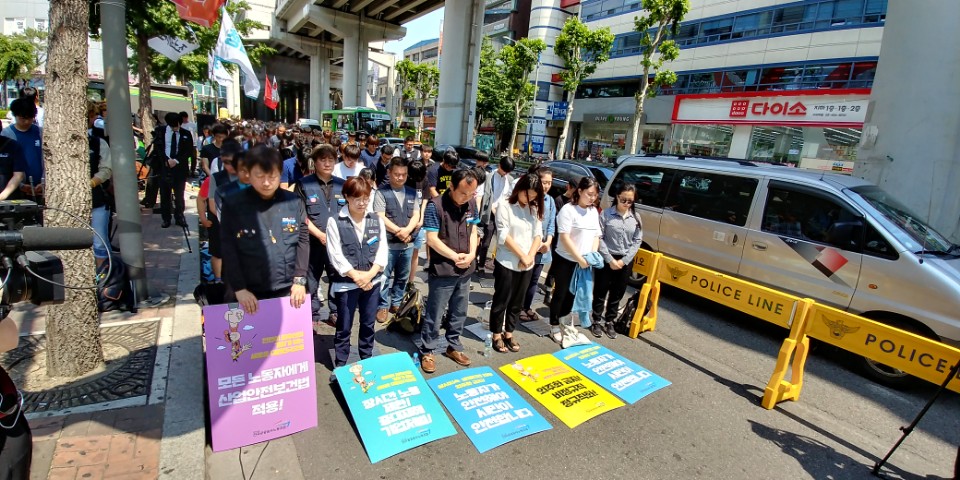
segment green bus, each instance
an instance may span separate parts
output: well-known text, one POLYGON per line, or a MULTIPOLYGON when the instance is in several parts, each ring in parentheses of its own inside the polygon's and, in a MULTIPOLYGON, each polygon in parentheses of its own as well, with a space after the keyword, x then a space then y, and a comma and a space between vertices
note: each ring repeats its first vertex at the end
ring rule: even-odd
POLYGON ((326 110, 321 113, 321 129, 335 132, 342 131, 350 133, 360 130, 380 136, 390 134, 393 129, 391 114, 374 108, 356 107, 346 107, 338 110, 326 110))

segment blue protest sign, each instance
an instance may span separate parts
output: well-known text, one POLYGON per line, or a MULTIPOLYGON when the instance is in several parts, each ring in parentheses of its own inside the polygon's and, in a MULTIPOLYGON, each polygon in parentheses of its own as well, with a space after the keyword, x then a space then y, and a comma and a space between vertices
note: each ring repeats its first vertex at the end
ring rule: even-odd
POLYGON ((336 368, 334 372, 371 462, 375 463, 412 448, 456 434, 456 430, 420 373, 406 353, 398 352, 391 354, 378 356, 336 368))
POLYGON ((557 358, 623 400, 631 404, 635 403, 644 397, 672 383, 599 344, 589 345, 570 348, 554 353, 557 358))
POLYGON ((538 412, 489 367, 480 367, 451 373, 429 380, 428 383, 440 400, 464 431, 476 448, 482 453, 514 440, 553 428, 538 412))

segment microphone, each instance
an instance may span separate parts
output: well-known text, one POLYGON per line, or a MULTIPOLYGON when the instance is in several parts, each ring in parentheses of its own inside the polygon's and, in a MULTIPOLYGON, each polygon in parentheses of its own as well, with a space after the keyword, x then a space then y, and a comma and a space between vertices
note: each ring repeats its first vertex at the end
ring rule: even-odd
POLYGON ((26 227, 19 231, 0 231, 0 249, 7 250, 16 250, 21 248, 26 251, 61 250, 80 250, 92 247, 93 239, 93 232, 86 229, 62 227, 26 227))

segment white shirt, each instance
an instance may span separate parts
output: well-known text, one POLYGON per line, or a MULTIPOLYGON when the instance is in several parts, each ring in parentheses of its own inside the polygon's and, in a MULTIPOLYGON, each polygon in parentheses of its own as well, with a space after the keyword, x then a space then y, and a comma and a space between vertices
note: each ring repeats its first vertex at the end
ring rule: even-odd
POLYGON ((530 207, 521 207, 519 203, 511 204, 504 198, 496 208, 498 213, 496 217, 497 237, 496 261, 506 268, 515 271, 524 271, 532 269, 533 264, 523 269, 519 267, 519 257, 504 244, 508 235, 512 237, 513 241, 522 252, 528 252, 533 245, 535 237, 541 237, 542 229, 542 222, 530 207))
MULTIPOLYGON (((326 230, 327 240, 327 252, 332 265, 342 276, 355 268, 343 254, 341 237, 338 228, 337 218, 331 217, 328 221, 326 230)), ((383 282, 383 271, 387 265, 388 255, 385 224, 381 219, 377 250, 375 255, 374 264, 381 266, 381 271, 371 283, 375 285, 383 282)), ((340 208, 339 217, 347 217, 353 226, 358 239, 362 239, 365 231, 366 223, 366 217, 359 223, 355 222, 349 214, 348 206, 340 208)), ((344 292, 359 288, 353 281, 348 282, 334 282, 331 286, 331 290, 335 293, 344 292)))
MULTIPOLYGON (((173 157, 170 155, 174 131, 171 127, 167 126, 165 130, 165 154, 168 159, 173 157)), ((179 141, 179 137, 183 135, 178 131, 178 136, 177 141, 179 141)), ((175 158, 172 159, 178 164, 180 162, 175 158)))
MULTIPOLYGON (((558 234, 566 233, 570 235, 573 244, 581 256, 591 251, 595 251, 593 247, 594 240, 601 236, 601 231, 598 210, 593 207, 583 208, 572 203, 568 203, 561 208, 557 218, 557 230, 558 234)), ((564 242, 560 241, 557 246, 556 253, 566 259, 572 261, 577 257, 566 249, 564 242)))
POLYGON ((346 166, 345 162, 340 162, 336 164, 333 170, 333 176, 340 178, 345 180, 351 177, 358 176, 360 172, 366 166, 358 160, 355 165, 352 169, 346 166))

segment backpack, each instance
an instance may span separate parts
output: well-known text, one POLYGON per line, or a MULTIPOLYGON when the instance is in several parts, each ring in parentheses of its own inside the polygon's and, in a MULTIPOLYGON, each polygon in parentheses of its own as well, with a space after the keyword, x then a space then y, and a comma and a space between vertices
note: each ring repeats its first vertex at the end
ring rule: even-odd
MULTIPOLYGON (((630 329, 630 325, 636 312, 640 297, 640 293, 638 290, 634 295, 629 298, 624 307, 620 315, 616 320, 614 324, 614 328, 617 333, 624 335, 628 335, 630 329)), ((645 315, 649 309, 649 301, 648 306, 644 313, 645 315)))
POLYGON ((127 311, 136 314, 137 309, 131 284, 126 267, 118 257, 112 256, 109 261, 104 262, 95 270, 98 281, 97 293, 98 297, 98 308, 101 313, 115 310, 127 311))
POLYGON ((386 327, 394 331, 409 334, 416 332, 420 327, 424 307, 423 302, 423 298, 418 288, 412 282, 408 283, 406 291, 397 312, 388 323, 386 327))

